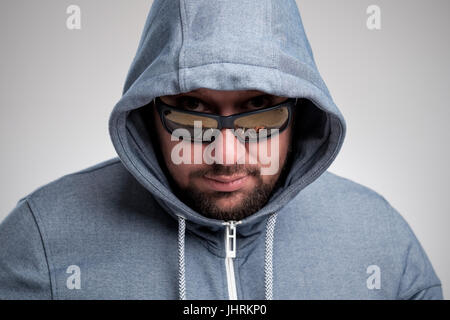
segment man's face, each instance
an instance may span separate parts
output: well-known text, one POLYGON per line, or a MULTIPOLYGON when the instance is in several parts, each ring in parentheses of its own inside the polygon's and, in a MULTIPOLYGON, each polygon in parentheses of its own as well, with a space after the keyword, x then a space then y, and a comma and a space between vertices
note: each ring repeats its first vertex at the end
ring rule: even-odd
MULTIPOLYGON (((159 142, 160 150, 168 170, 176 188, 177 196, 194 209, 203 215, 211 218, 223 220, 240 220, 256 212, 266 204, 285 166, 291 143, 291 124, 275 138, 270 138, 263 142, 240 142, 230 129, 222 129, 221 133, 223 138, 217 148, 223 161, 217 161, 207 165, 203 160, 200 164, 189 163, 174 163, 173 156, 173 149, 181 143, 187 143, 193 146, 191 142, 172 141, 171 134, 165 129, 157 112, 154 107, 155 127, 159 142), (262 143, 267 143, 265 147, 269 156, 276 157, 279 165, 273 174, 262 174, 263 168, 270 166, 258 156, 254 162, 249 161, 250 157, 255 157, 254 146, 250 149, 250 144, 256 144, 258 152, 262 143), (245 152, 245 159, 244 163, 238 161, 238 157, 242 157, 245 152)), ((285 102, 289 98, 270 95, 260 91, 219 91, 202 88, 190 92, 176 95, 159 97, 166 104, 191 111, 211 113, 226 116, 272 106, 285 102)), ((203 153, 210 142, 196 145, 203 153)), ((194 158, 194 146, 189 157, 194 158)))

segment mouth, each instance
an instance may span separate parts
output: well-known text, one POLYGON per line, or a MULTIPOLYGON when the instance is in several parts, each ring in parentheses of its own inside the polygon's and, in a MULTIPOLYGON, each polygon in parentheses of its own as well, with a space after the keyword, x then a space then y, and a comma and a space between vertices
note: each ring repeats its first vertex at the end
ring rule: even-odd
POLYGON ((225 175, 217 176, 207 175, 203 177, 206 184, 209 188, 215 191, 226 192, 231 192, 236 191, 244 187, 246 182, 249 178, 249 175, 245 174, 246 175, 242 175, 224 176, 225 175))

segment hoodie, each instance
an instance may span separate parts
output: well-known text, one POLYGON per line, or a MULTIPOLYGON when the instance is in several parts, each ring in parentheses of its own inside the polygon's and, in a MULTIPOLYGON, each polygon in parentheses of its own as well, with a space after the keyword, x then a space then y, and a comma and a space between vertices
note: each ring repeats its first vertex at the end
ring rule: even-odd
POLYGON ((0 226, 0 298, 5 299, 442 299, 441 284, 426 254, 408 224, 384 197, 367 187, 327 171, 342 146, 346 131, 346 124, 319 73, 294 0, 155 0, 149 13, 136 54, 128 73, 121 98, 112 111, 109 121, 110 135, 118 157, 60 178, 39 188, 21 199, 0 226), (165 174, 144 115, 147 106, 155 97, 188 92, 198 88, 221 90, 258 90, 279 96, 297 98, 302 101, 293 144, 293 159, 285 179, 273 193, 265 206, 250 216, 236 223, 207 218, 186 205, 174 193, 165 174))

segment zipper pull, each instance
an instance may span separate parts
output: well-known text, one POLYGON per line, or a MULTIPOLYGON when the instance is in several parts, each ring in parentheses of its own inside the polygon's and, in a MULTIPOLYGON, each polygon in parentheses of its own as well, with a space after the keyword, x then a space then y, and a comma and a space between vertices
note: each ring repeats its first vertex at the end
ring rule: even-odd
POLYGON ((226 224, 226 233, 225 237, 226 243, 225 250, 226 248, 226 257, 229 258, 235 258, 236 256, 236 225, 241 222, 231 221, 224 224, 226 224))

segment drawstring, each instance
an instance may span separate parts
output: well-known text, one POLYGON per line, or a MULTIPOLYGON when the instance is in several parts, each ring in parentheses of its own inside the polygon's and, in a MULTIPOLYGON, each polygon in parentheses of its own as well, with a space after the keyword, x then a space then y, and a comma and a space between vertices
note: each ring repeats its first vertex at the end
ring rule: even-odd
POLYGON ((265 250, 265 263, 264 267, 265 285, 265 300, 272 300, 273 298, 273 252, 274 230, 277 217, 277 213, 275 211, 268 219, 266 227, 265 250))
POLYGON ((178 219, 179 224, 178 229, 178 267, 179 271, 178 276, 179 276, 178 280, 179 298, 181 300, 186 300, 186 295, 185 272, 185 250, 184 252, 185 246, 185 229, 186 225, 185 218, 179 216, 178 219))
MULTIPOLYGON (((278 213, 274 212, 268 219, 266 226, 265 249, 264 265, 265 293, 265 300, 273 300, 273 252, 274 230, 278 213)), ((179 216, 178 219, 179 226, 178 227, 178 277, 179 300, 186 300, 185 266, 185 235, 186 223, 185 218, 179 216)))

